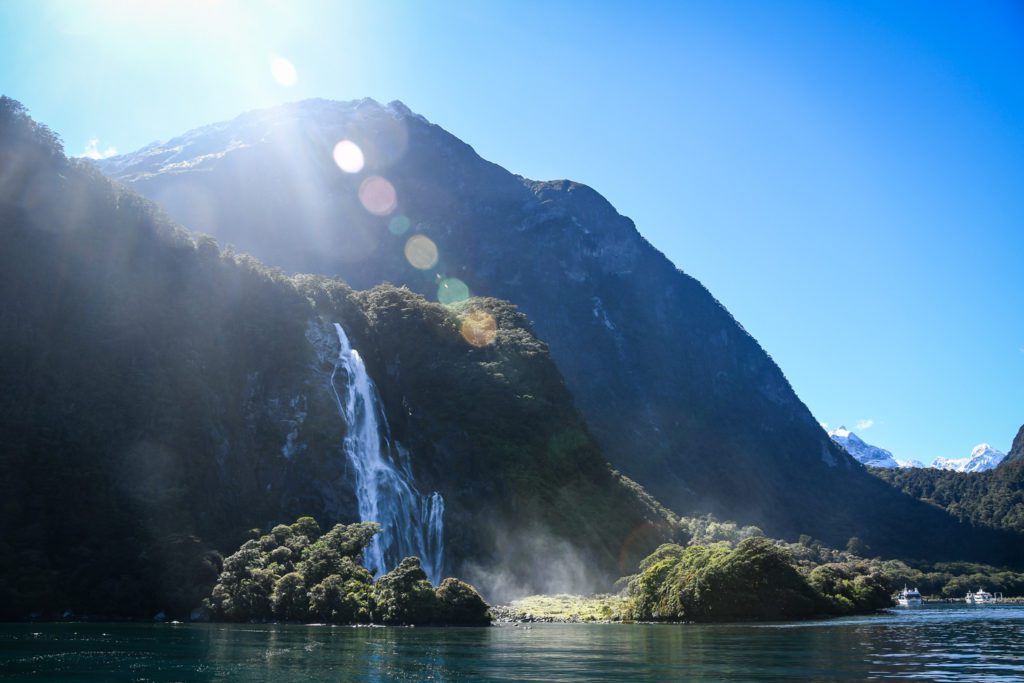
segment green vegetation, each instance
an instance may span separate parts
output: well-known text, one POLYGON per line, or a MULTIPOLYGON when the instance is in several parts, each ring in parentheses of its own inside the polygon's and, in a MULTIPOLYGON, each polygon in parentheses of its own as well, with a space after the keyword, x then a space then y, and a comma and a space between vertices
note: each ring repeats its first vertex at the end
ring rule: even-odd
MULTIPOLYGON (((9 98, 0 98, 0 333, 5 348, 0 377, 0 618, 59 615, 66 609, 89 616, 185 618, 221 582, 210 603, 227 618, 319 619, 332 622, 421 618, 426 599, 419 568, 408 562, 377 591, 355 558, 359 552, 309 518, 246 541, 248 529, 310 513, 325 527, 355 519, 355 494, 341 446, 346 431, 328 384, 338 350, 330 323, 342 322, 377 384, 396 440, 409 450, 411 467, 422 490, 441 492, 446 502, 446 557, 452 574, 502 569, 512 584, 543 592, 559 558, 593 584, 627 573, 662 542, 739 542, 761 536, 760 530, 705 518, 678 519, 635 483, 609 467, 548 353, 516 306, 493 299, 472 299, 451 308, 431 303, 410 291, 384 285, 359 293, 335 279, 287 275, 175 226, 155 205, 101 176, 89 162, 64 158, 58 138, 9 98), (489 322, 468 336, 462 328, 469 318, 489 322)), ((1011 535, 971 532, 969 538, 924 533, 932 560, 1020 552, 1011 535)), ((470 619, 477 606, 468 585, 443 582, 445 622, 470 619)), ((789 550, 798 563, 845 561, 840 551, 826 551, 809 542, 789 550)), ((927 531, 948 514, 916 503, 930 513, 907 522, 927 531)), ((856 533, 843 510, 839 520, 815 518, 815 525, 856 533)), ((673 414, 683 423, 703 420, 699 401, 673 414)), ((903 537, 894 529, 891 537, 855 549, 896 548, 903 537)), ((882 519, 902 519, 901 508, 871 508, 882 519)), ((814 479, 788 482, 792 491, 816 491, 814 479)), ((688 453, 713 452, 718 443, 696 442, 688 453)), ((746 494, 757 475, 746 473, 735 489, 746 494)), ((909 562, 921 572, 947 572, 909 562)))
POLYGON ((824 603, 779 547, 764 538, 746 538, 732 550, 724 544, 683 547, 669 544, 663 545, 641 563, 640 573, 629 580, 627 591, 631 601, 627 614, 634 620, 733 621, 751 619, 771 620, 807 618, 824 612, 824 603))
POLYGON ((461 531, 445 538, 450 553, 478 564, 497 564, 508 581, 545 591, 550 559, 564 553, 587 558, 575 566, 590 582, 609 582, 629 569, 662 541, 683 539, 672 515, 632 482, 610 468, 588 430, 544 344, 533 335, 527 318, 512 304, 492 298, 474 298, 451 307, 430 303, 407 289, 381 286, 354 295, 367 320, 365 354, 370 374, 376 377, 395 437, 411 449, 423 487, 445 492, 446 524, 461 531), (476 346, 463 337, 462 323, 474 315, 494 320, 495 335, 486 343, 476 346), (461 530, 479 528, 485 520, 491 534, 466 534, 461 530))
MULTIPOLYGON (((408 450, 417 485, 445 497, 446 555, 451 573, 462 574, 470 561, 482 571, 506 567, 518 586, 545 579, 543 558, 565 553, 580 558, 593 581, 618 576, 661 542, 678 538, 667 512, 606 464, 543 345, 514 306, 481 298, 450 309, 389 285, 361 293, 332 278, 286 275, 175 226, 155 205, 103 177, 89 162, 65 158, 55 134, 31 120, 19 104, 5 98, 0 101, 0 335, 5 347, 0 379, 0 619, 63 614, 147 618, 160 611, 181 620, 211 592, 224 555, 239 547, 252 527, 309 513, 326 526, 355 520, 355 491, 341 446, 345 433, 329 383, 338 346, 331 323, 342 323, 378 385, 395 438, 408 450), (467 339, 460 328, 470 314, 494 317, 494 330, 467 339)), ((317 601, 345 613, 334 582, 316 590, 317 601)), ((277 609, 288 611, 294 576, 277 593, 277 609)), ((274 563, 297 562, 280 551, 274 563)))
MULTIPOLYGON (((706 545, 663 544, 640 563, 638 574, 619 580, 627 585, 620 595, 581 596, 569 595, 541 595, 520 599, 493 610, 496 619, 509 621, 686 621, 709 622, 756 620, 787 620, 874 612, 892 605, 893 582, 876 563, 854 558, 828 563, 796 563, 786 544, 764 538, 750 529, 733 527, 738 535, 745 536, 734 544, 725 539, 706 545)), ((689 520, 682 523, 712 528, 708 520, 689 520)), ((724 524, 718 529, 727 529, 732 525, 724 524)))
POLYGON ((924 595, 936 598, 962 598, 966 592, 981 587, 1010 596, 1024 595, 1024 574, 986 565, 964 562, 923 564, 916 568, 900 560, 868 559, 826 547, 806 536, 794 545, 764 538, 760 529, 717 521, 711 516, 681 519, 679 523, 704 541, 687 547, 665 543, 642 561, 637 574, 619 580, 626 587, 619 595, 538 595, 516 600, 491 611, 501 621, 702 621, 782 620, 870 613, 893 605, 892 594, 905 585, 918 588, 924 595))
POLYGON ((405 558, 397 567, 374 582, 372 576, 361 564, 363 551, 380 528, 374 523, 340 524, 321 535, 319 526, 312 517, 303 517, 291 525, 277 525, 269 533, 248 541, 224 561, 224 569, 206 604, 214 618, 233 621, 267 620, 298 621, 314 620, 335 623, 489 625, 488 606, 472 586, 457 579, 445 579, 436 590, 430 585, 417 557, 405 558))
POLYGON ((629 601, 622 595, 600 595, 588 596, 565 594, 530 596, 514 600, 507 605, 492 610, 496 617, 505 621, 543 621, 576 622, 619 621, 623 620, 629 601))
POLYGON ((893 585, 901 588, 905 585, 918 588, 924 596, 939 598, 963 598, 968 590, 974 591, 982 588, 994 592, 1001 592, 1006 596, 1024 596, 1024 573, 984 564, 961 562, 943 562, 935 563, 919 562, 912 565, 907 562, 898 560, 871 560, 872 565, 887 576, 893 585))
POLYGON ((889 577, 867 563, 838 563, 822 565, 813 569, 806 577, 809 584, 825 603, 827 614, 840 615, 868 613, 892 606, 892 594, 894 586, 889 577))
MULTIPOLYGON (((774 538, 773 542, 781 548, 805 576, 820 566, 842 567, 855 566, 862 573, 881 575, 892 586, 901 588, 905 585, 919 588, 924 595, 936 598, 962 598, 971 585, 975 591, 979 586, 1001 592, 1008 596, 1024 596, 1024 574, 1009 568, 979 563, 961 562, 932 562, 921 560, 903 560, 872 557, 872 550, 854 536, 848 542, 846 551, 832 548, 804 533, 797 543, 788 543, 774 538), (851 552, 851 546, 861 553, 851 552)), ((692 539, 692 545, 724 544, 729 547, 734 547, 745 539, 763 537, 762 529, 752 526, 741 527, 731 522, 718 521, 712 514, 701 517, 684 517, 679 519, 679 524, 692 539)))
POLYGON ((974 473, 962 473, 928 468, 872 469, 872 473, 911 496, 941 508, 963 521, 978 527, 986 527, 1024 533, 1024 426, 1022 426, 1005 461, 993 470, 974 473))

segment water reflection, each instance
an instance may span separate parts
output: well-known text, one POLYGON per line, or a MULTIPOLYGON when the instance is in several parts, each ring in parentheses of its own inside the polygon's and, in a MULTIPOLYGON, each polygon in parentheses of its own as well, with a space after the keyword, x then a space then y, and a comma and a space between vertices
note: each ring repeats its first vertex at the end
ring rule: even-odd
POLYGON ((685 680, 857 680, 869 678, 913 678, 925 680, 1018 681, 1024 679, 1024 658, 1018 647, 1024 640, 1024 607, 972 608, 946 606, 880 616, 786 625, 546 625, 465 629, 451 628, 384 629, 319 626, 94 624, 0 624, 0 678, 51 681, 147 680, 152 681, 282 681, 333 680, 377 683, 388 681, 654 681, 685 680))

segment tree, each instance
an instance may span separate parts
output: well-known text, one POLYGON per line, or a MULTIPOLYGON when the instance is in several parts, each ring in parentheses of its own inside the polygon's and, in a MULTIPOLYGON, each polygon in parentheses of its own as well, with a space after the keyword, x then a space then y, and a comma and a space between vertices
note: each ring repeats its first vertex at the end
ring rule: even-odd
POLYGON ((470 584, 455 578, 445 578, 435 591, 438 602, 438 621, 451 625, 481 626, 490 624, 489 606, 475 589, 470 584))
POLYGON ((397 567, 380 578, 374 587, 372 616, 375 622, 387 624, 399 624, 410 625, 431 623, 437 621, 438 613, 438 598, 420 564, 419 557, 406 557, 397 567))
POLYGON ((306 587, 305 577, 301 573, 291 572, 279 578, 275 584, 270 600, 270 605, 274 616, 279 619, 293 621, 305 620, 309 614, 309 592, 306 587))
POLYGON ((870 549, 859 537, 854 536, 849 539, 846 546, 846 551, 851 554, 860 557, 866 557, 870 549))
POLYGON ((680 550, 678 546, 663 546, 641 564, 641 573, 630 581, 629 588, 631 603, 629 610, 633 619, 716 621, 759 619, 805 618, 819 612, 819 602, 814 592, 792 565, 787 555, 771 541, 757 536, 741 541, 734 550, 725 545, 693 546, 680 550))

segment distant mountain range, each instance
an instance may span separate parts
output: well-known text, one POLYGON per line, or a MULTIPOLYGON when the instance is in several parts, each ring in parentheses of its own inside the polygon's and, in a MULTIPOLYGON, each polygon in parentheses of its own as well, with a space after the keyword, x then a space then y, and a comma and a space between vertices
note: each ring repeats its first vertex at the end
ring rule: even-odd
MULTIPOLYGON (((945 509, 958 518, 979 528, 991 528, 1024 532, 1024 426, 1022 426, 1013 441, 1010 451, 997 466, 983 470, 966 470, 971 464, 972 458, 964 458, 958 466, 965 467, 964 472, 933 468, 873 469, 873 473, 904 492, 932 505, 945 509)), ((978 467, 1003 455, 997 451, 993 456, 984 444, 975 449, 978 467)))
POLYGON ((859 462, 867 466, 885 468, 895 468, 900 466, 890 451, 869 444, 843 426, 828 432, 829 436, 859 462))
POLYGON ((1007 455, 984 442, 974 447, 968 457, 956 459, 936 458, 932 465, 933 468, 960 472, 980 472, 997 468, 1007 455))
POLYGON ((931 466, 927 466, 918 460, 898 461, 890 451, 867 443, 844 426, 828 432, 829 436, 859 462, 867 466, 879 468, 923 468, 927 467, 958 472, 981 472, 996 468, 1006 458, 1005 454, 986 443, 976 445, 969 456, 958 459, 936 458, 931 466))

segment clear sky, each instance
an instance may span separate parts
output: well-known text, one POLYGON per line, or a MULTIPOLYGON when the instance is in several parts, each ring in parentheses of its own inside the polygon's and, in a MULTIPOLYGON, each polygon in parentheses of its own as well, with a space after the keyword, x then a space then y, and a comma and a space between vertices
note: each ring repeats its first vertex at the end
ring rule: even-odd
POLYGON ((258 107, 310 97, 398 99, 475 147, 482 156, 535 179, 572 178, 598 189, 679 267, 703 281, 773 356, 819 421, 849 427, 902 459, 964 456, 981 440, 1005 451, 1024 418, 1024 5, 1014 1, 702 2, 324 2, 182 0, 178 2, 0 0, 0 91, 21 101, 63 137, 69 154, 122 152, 258 107))

